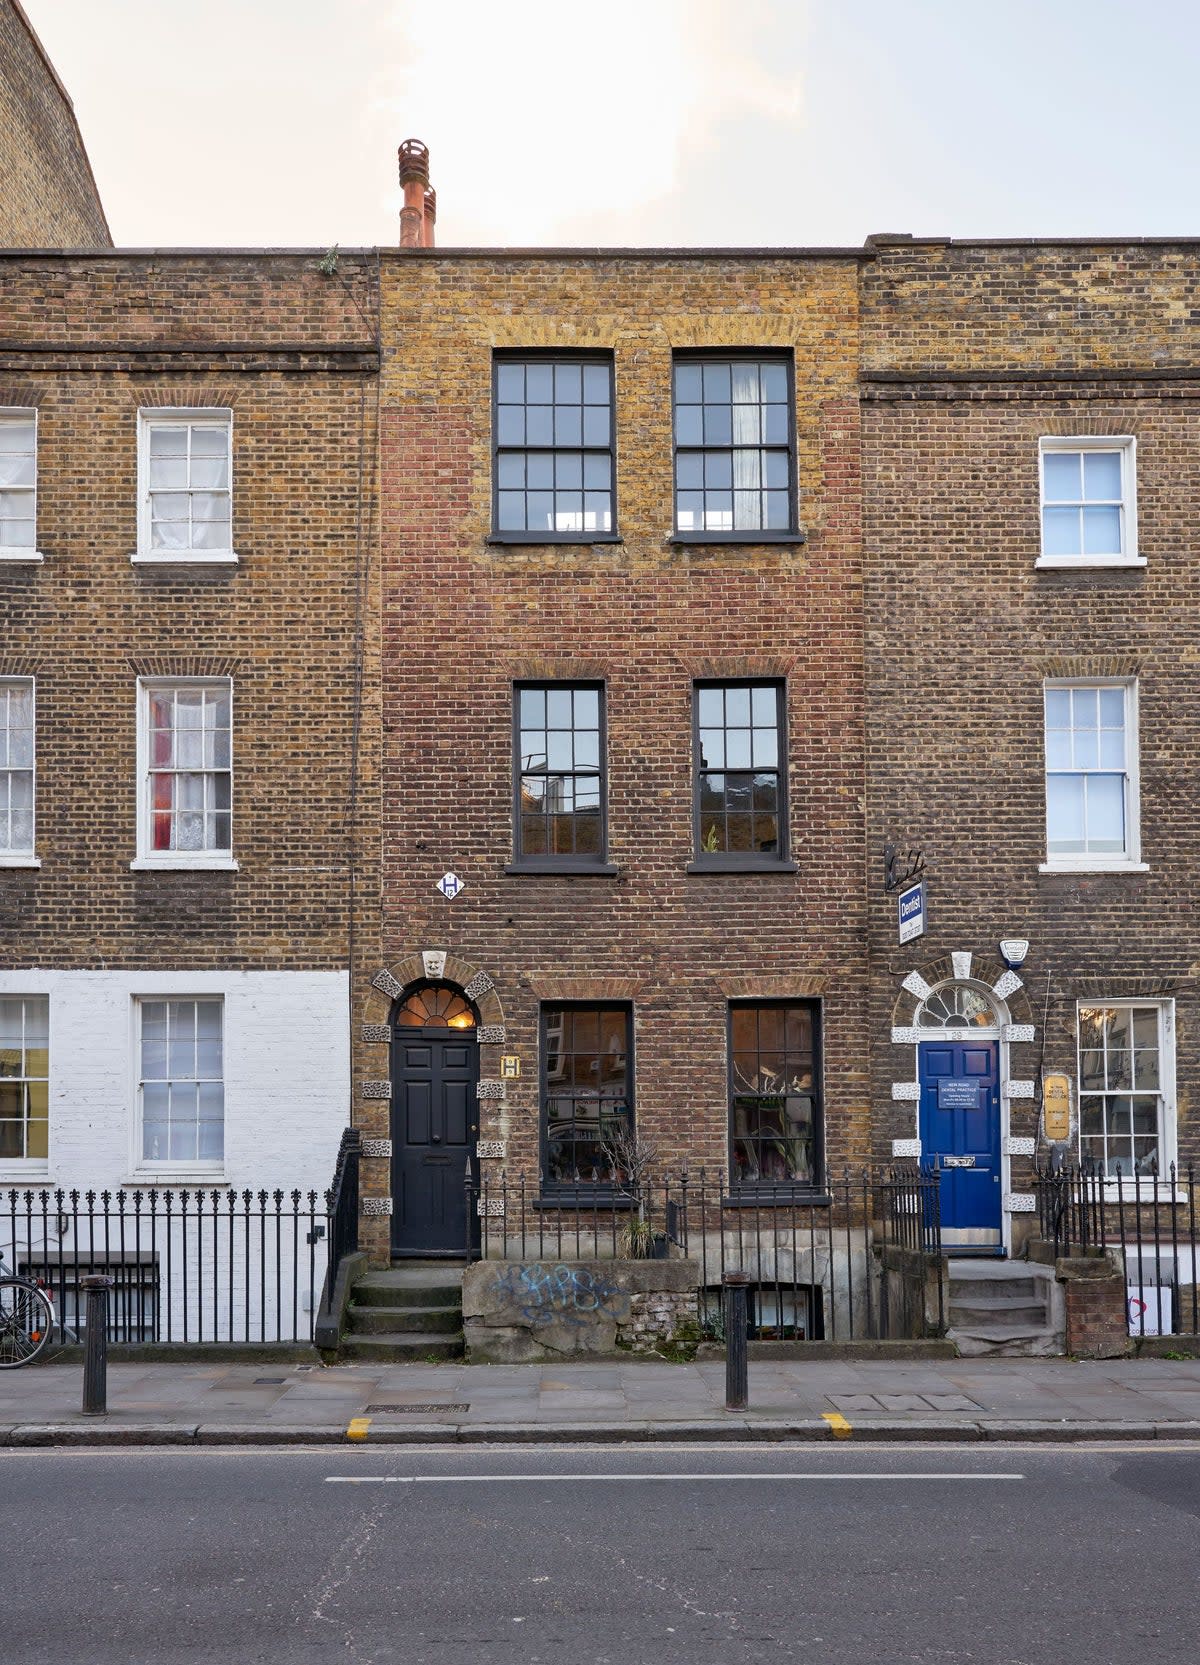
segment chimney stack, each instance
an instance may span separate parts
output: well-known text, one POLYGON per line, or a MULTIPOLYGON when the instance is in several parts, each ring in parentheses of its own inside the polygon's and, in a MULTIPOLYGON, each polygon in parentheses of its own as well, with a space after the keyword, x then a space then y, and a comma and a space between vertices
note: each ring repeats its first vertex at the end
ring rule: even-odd
POLYGON ((435 195, 429 188, 429 150, 420 140, 408 139, 399 148, 399 178, 405 195, 400 217, 400 245, 401 249, 433 246, 433 213, 429 212, 429 203, 435 204, 435 195))

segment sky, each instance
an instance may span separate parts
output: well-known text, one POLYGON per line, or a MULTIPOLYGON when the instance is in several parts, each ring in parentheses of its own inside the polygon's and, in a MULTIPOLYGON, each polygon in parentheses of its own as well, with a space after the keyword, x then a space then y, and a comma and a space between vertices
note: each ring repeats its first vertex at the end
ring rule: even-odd
POLYGON ((1191 0, 923 0, 419 0, 22 0, 72 99, 118 246, 374 246, 398 242, 397 144, 411 136, 429 144, 441 245, 844 246, 881 231, 946 237, 1200 235, 1195 183, 1200 174, 1200 2, 1191 0))

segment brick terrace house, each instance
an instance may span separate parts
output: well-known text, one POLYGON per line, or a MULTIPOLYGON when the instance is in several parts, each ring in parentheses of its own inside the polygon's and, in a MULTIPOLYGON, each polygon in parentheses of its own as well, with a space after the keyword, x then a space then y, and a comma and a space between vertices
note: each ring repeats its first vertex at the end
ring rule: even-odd
POLYGON ((110 247, 110 232, 70 99, 18 0, 0 1, 0 247, 110 247))
MULTIPOLYGON (((466 1163, 523 1180, 546 1212, 612 1193, 612 1145, 633 1130, 657 1149, 657 1167, 721 1170, 748 1197, 768 1185, 799 1194, 819 1189, 827 1170, 868 1155, 858 403, 858 251, 497 251, 410 246, 381 257, 382 973, 356 990, 356 1119, 369 1138, 364 1181, 376 1256, 462 1252, 466 1163)), ((402 152, 417 246, 425 152, 413 145, 402 152)))
POLYGON ((864 528, 874 1150, 955 1158, 942 1203, 951 1243, 994 1251, 1019 1248, 1031 1222, 1033 1163, 1047 1160, 1040 1119, 1042 1071, 1069 1077, 1071 1132, 1065 1151, 1103 1166, 1109 1200, 1144 1204, 1175 1163, 1200 1159, 1194 1099, 1200 1046, 1200 920, 1193 900, 1200 720, 1195 524, 1197 245, 1185 241, 964 243, 879 239, 862 278, 864 528), (925 849, 929 931, 899 948, 895 900, 882 895, 878 851, 887 840, 925 849), (1007 968, 998 948, 1006 938, 1029 942, 1023 966, 1007 968))
MULTIPOLYGON (((316 255, 48 252, 0 254, 0 1060, 0 1184, 86 1190, 203 1187, 209 1199, 260 1186, 325 1190, 349 1100, 349 997, 355 908, 375 911, 372 843, 374 718, 361 696, 370 592, 375 456, 375 258, 346 256, 327 274, 316 255)), ((44 1223, 16 1245, 28 1264, 55 1248, 44 1223)))

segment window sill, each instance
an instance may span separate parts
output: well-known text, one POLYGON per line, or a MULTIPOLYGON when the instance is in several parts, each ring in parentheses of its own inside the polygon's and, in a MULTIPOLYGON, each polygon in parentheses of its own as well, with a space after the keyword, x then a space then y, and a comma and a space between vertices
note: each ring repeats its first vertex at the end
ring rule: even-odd
POLYGON ((0 859, 0 868, 21 868, 25 869, 38 868, 42 865, 40 858, 33 856, 2 855, 0 859))
POLYGON ((1039 864, 1038 870, 1039 874, 1068 875, 1092 875, 1109 873, 1116 874, 1149 872, 1151 867, 1145 862, 1125 862, 1106 864, 1092 864, 1048 863, 1039 864))
POLYGON ((591 863, 579 861, 553 861, 537 859, 506 865, 503 870, 506 876, 574 876, 615 877, 621 872, 617 866, 605 863, 591 863))
POLYGON ((721 1207, 734 1209, 747 1208, 756 1209, 778 1207, 829 1207, 832 1202, 832 1195, 824 1190, 808 1187, 764 1184, 760 1190, 748 1185, 732 1191, 722 1196, 721 1207))
POLYGON ((36 1159, 14 1161, 0 1165, 0 1186, 13 1185, 19 1187, 40 1180, 48 1180, 50 1175, 50 1162, 36 1159))
MULTIPOLYGON (((1154 1180, 1140 1176, 1139 1178, 1107 1179, 1102 1180, 1103 1197, 1107 1201, 1127 1200, 1153 1204, 1155 1197, 1154 1180)), ((1173 1189, 1168 1179, 1160 1179, 1158 1183, 1157 1200, 1160 1205, 1178 1205, 1187 1203, 1189 1196, 1188 1191, 1177 1186, 1173 1189)))
POLYGON ((238 862, 231 858, 219 860, 171 860, 155 857, 138 857, 130 862, 130 871, 179 872, 236 872, 240 870, 238 862))
POLYGON ((227 565, 239 563, 239 555, 232 551, 172 551, 168 553, 136 551, 130 555, 130 563, 158 566, 227 565))
POLYGON ((198 1171, 189 1173, 172 1169, 159 1172, 150 1170, 136 1171, 120 1182, 119 1189, 127 1190, 148 1189, 231 1190, 231 1184, 221 1169, 208 1173, 198 1171))
POLYGON ((544 546, 589 546, 595 544, 617 545, 624 542, 623 536, 615 533, 562 533, 556 534, 520 531, 502 532, 492 532, 484 541, 490 546, 537 547, 544 546))
POLYGON ((0 563, 25 564, 38 564, 43 562, 45 558, 43 554, 35 549, 1 548, 0 553, 0 563))
POLYGON ((627 1196, 602 1191, 590 1192, 581 1189, 562 1193, 547 1192, 530 1199, 530 1206, 536 1210, 561 1210, 604 1213, 629 1212, 634 1208, 633 1200, 627 1196))
POLYGON ((674 532, 668 535, 666 540, 669 545, 717 545, 721 544, 740 545, 789 544, 804 544, 808 539, 805 531, 776 531, 760 530, 753 531, 713 532, 674 532))
POLYGON ((1035 570, 1072 570, 1131 569, 1144 568, 1149 564, 1147 558, 1135 555, 1053 556, 1042 555, 1035 563, 1035 570))
POLYGON ((703 876, 709 874, 796 874, 799 870, 796 863, 784 860, 756 860, 752 858, 735 859, 731 858, 710 858, 696 860, 688 864, 685 870, 688 876, 703 876))

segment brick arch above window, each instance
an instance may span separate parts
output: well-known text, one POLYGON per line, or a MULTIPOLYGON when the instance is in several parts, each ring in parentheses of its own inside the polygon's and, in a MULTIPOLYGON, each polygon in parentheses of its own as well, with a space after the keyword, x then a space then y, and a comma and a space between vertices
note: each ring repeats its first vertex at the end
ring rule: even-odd
POLYGON ((127 663, 133 672, 139 677, 231 677, 243 674, 246 668, 245 661, 236 656, 195 653, 160 653, 128 657, 127 663))
POLYGON ((208 382, 189 383, 149 384, 138 383, 130 389, 130 403, 134 409, 216 410, 233 408, 237 405, 238 389, 235 384, 219 384, 208 382))
POLYGON ((37 409, 45 402, 48 390, 39 384, 20 382, 0 382, 0 409, 37 409))

